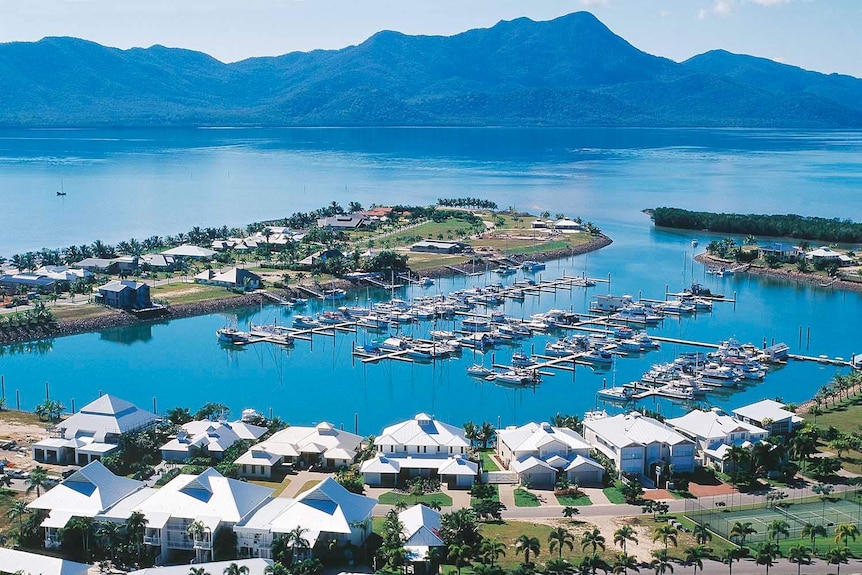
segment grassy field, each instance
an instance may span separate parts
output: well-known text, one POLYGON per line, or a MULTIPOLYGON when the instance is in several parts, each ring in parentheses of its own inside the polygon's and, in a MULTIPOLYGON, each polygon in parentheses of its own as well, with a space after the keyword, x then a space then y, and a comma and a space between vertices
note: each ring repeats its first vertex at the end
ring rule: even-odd
MULTIPOLYGON (((264 487, 270 488, 275 490, 272 495, 274 497, 278 497, 290 483, 291 481, 290 477, 285 477, 281 482, 261 480, 248 480, 248 482, 264 487)), ((305 488, 307 484, 303 486, 303 490, 307 490, 305 488)), ((313 485, 307 488, 309 489, 315 485, 313 485)))
POLYGON ((499 468, 495 461, 491 456, 494 452, 493 448, 486 450, 479 450, 479 454, 482 464, 484 471, 499 471, 499 468))
MULTIPOLYGON (((499 502, 499 486, 495 484, 490 485, 493 489, 493 496, 489 499, 492 501, 499 502)), ((474 505, 482 500, 475 497, 471 497, 471 505, 474 505)))
POLYGON ((533 494, 521 488, 517 488, 514 492, 515 504, 519 507, 537 507, 541 505, 536 495, 533 494))
POLYGON ((52 307, 51 310, 55 317, 59 321, 72 321, 109 316, 118 312, 96 304, 83 304, 85 305, 65 306, 60 306, 52 307))
MULTIPOLYGON (((833 427, 846 434, 859 433, 862 426, 862 396, 853 396, 827 408, 823 408, 823 413, 815 418, 812 414, 806 415, 806 420, 814 421, 816 426, 822 430, 833 427)), ((844 450, 842 454, 843 467, 848 471, 862 475, 862 453, 854 450, 844 450)), ((827 445, 819 445, 821 451, 828 451, 834 453, 836 452, 827 445)))
POLYGON ((19 499, 25 499, 24 493, 6 489, 0 489, 0 515, 3 519, 0 523, 0 533, 6 534, 13 529, 17 529, 17 523, 13 524, 11 520, 8 519, 6 514, 15 501, 19 499))
MULTIPOLYGON (((466 237, 484 230, 484 228, 472 227, 465 221, 451 217, 441 222, 429 221, 415 227, 382 238, 374 239, 375 248, 404 246, 415 243, 417 237, 428 240, 451 241, 459 241, 466 237)), ((351 239, 367 247, 369 238, 360 233, 352 233, 351 239)))
POLYGON ((411 506, 420 503, 427 503, 438 502, 441 506, 446 507, 452 506, 452 498, 448 495, 441 492, 424 494, 418 498, 408 494, 404 494, 392 491, 382 494, 379 498, 379 504, 396 505, 400 500, 411 506))
POLYGON ((301 488, 297 491, 296 496, 297 496, 313 488, 320 483, 320 480, 309 480, 303 484, 301 488))
MULTIPOLYGON (((15 423, 27 425, 46 426, 48 422, 40 421, 35 413, 27 411, 17 411, 13 409, 7 409, 0 411, 0 420, 15 423)), ((12 398, 13 404, 14 404, 14 398, 12 398)), ((7 401, 10 399, 8 396, 7 401)))
POLYGON ((615 486, 611 486, 603 489, 603 492, 610 502, 614 504, 625 504, 626 502, 625 498, 619 488, 615 486))
POLYGON ((470 262, 472 258, 461 255, 449 255, 428 253, 416 252, 410 252, 409 257, 408 264, 411 270, 415 272, 420 272, 423 270, 439 268, 446 265, 449 265, 458 267, 465 263, 470 262))
MULTIPOLYGON (((677 544, 675 547, 670 543, 668 550, 669 556, 680 561, 684 559, 684 548, 695 546, 697 543, 694 536, 691 532, 695 525, 691 520, 681 516, 675 517, 689 532, 680 531, 677 535, 677 544)), ((712 540, 707 542, 706 545, 711 548, 714 556, 719 556, 725 549, 736 548, 736 546, 714 534, 712 540)), ((654 520, 651 516, 642 516, 634 520, 648 528, 649 532, 653 533, 657 527, 667 525, 667 519, 658 519, 654 520)), ((660 546, 660 541, 655 544, 660 546)))
POLYGON ((178 304, 193 303, 210 300, 234 298, 240 296, 222 287, 199 284, 177 283, 159 285, 151 290, 151 298, 167 301, 170 304, 178 304))
POLYGON ((588 495, 584 494, 576 497, 561 495, 554 496, 559 504, 565 506, 586 506, 593 505, 588 495))

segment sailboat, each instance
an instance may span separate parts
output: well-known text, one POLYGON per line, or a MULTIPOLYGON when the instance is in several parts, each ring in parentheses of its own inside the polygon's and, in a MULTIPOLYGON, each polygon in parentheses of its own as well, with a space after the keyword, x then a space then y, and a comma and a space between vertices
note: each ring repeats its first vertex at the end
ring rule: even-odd
POLYGON ((63 182, 61 179, 61 190, 56 192, 56 195, 59 196, 65 196, 67 195, 63 187, 63 182))

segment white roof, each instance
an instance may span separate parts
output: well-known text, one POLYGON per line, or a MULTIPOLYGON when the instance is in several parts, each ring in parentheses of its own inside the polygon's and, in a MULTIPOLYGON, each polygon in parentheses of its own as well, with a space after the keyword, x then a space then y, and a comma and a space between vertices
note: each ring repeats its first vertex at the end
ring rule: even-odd
POLYGON ((796 420, 801 420, 801 418, 797 418, 793 412, 783 409, 784 404, 773 400, 767 399, 733 410, 733 413, 741 417, 745 417, 754 421, 763 422, 766 418, 770 419, 774 422, 780 422, 792 417, 796 420))
POLYGON ((311 545, 320 533, 351 533, 351 524, 368 521, 377 500, 350 492, 329 476, 320 483, 295 499, 285 499, 286 503, 270 501, 237 526, 237 530, 247 529, 268 530, 274 533, 285 533, 297 527, 301 527, 307 530, 306 537, 311 545))
MULTIPOLYGON (((268 453, 274 455, 288 457, 297 457, 302 453, 322 453, 326 457, 333 459, 352 459, 358 450, 363 438, 358 435, 343 431, 324 421, 313 427, 292 426, 278 432, 266 440, 256 445, 253 449, 262 449, 268 453), (348 454, 350 457, 341 457, 348 454)), ((251 464, 255 458, 247 451, 237 462, 251 464)))
POLYGON ((435 420, 427 414, 419 413, 412 419, 385 428, 380 436, 374 440, 376 445, 391 445, 398 446, 419 445, 451 447, 469 447, 463 429, 435 420))
POLYGON ((245 439, 256 439, 266 433, 266 428, 247 424, 240 421, 230 422, 220 421, 214 422, 205 420, 189 422, 182 426, 183 430, 177 436, 161 447, 161 451, 188 452, 192 446, 199 448, 206 446, 209 452, 223 452, 238 441, 245 439))
POLYGON ((213 256, 216 252, 210 249, 192 245, 186 244, 161 252, 164 255, 169 255, 185 257, 193 257, 208 258, 213 256))
MULTIPOLYGON (((252 559, 244 559, 194 564, 191 567, 202 568, 208 573, 215 575, 222 575, 225 569, 235 563, 238 567, 248 567, 248 575, 264 575, 266 567, 273 565, 273 561, 268 559, 256 558, 252 559)), ((153 567, 130 572, 129 575, 189 575, 191 565, 183 564, 182 565, 153 567)))
MULTIPOLYGON (((0 571, 7 573, 21 572, 25 574, 42 575, 87 575, 90 565, 79 563, 39 554, 4 548, 0 548, 0 571)), ((184 575, 189 572, 186 568, 184 575)))
POLYGON ((57 514, 52 522, 57 522, 62 515, 66 513, 80 517, 94 517, 106 511, 121 500, 144 487, 142 482, 115 475, 99 461, 94 461, 75 472, 59 484, 29 504, 29 508, 50 510, 52 515, 57 514))
POLYGON ((511 467, 515 472, 520 473, 537 468, 549 471, 556 472, 556 468, 544 461, 534 456, 529 456, 521 460, 515 460, 511 462, 511 467))
POLYGON ((131 403, 111 395, 106 394, 83 407, 76 413, 59 424, 58 428, 64 430, 64 436, 68 439, 72 439, 80 433, 88 433, 99 439, 104 439, 105 434, 121 434, 125 432, 148 426, 154 423, 158 417, 154 414, 139 408, 131 403))
POLYGON ((259 448, 256 445, 236 459, 234 463, 238 465, 261 465, 271 467, 277 464, 282 459, 281 455, 275 454, 268 452, 264 449, 259 448))
POLYGON ((418 504, 399 513, 398 517, 402 524, 405 541, 405 546, 436 547, 446 546, 439 536, 440 525, 440 513, 424 505, 418 504))
POLYGON ((569 464, 569 460, 561 456, 557 455, 553 455, 545 459, 546 463, 547 463, 555 468, 560 469, 565 468, 569 464))
POLYGON ((768 434, 767 430, 740 420, 719 411, 711 411, 694 410, 681 417, 670 419, 665 422, 678 430, 699 438, 722 440, 728 437, 731 433, 740 432, 747 432, 751 434, 768 434))
POLYGON ((666 425, 654 419, 644 416, 637 412, 626 413, 600 419, 584 420, 584 427, 592 430, 599 436, 619 448, 634 445, 644 446, 656 442, 672 445, 687 443, 692 443, 692 441, 666 425))
POLYGON ((497 430, 497 439, 507 446, 512 453, 534 452, 538 453, 540 449, 544 448, 553 443, 557 443, 566 449, 590 451, 591 446, 579 433, 567 428, 555 427, 546 422, 540 423, 531 422, 513 429, 497 430))
POLYGON ((478 472, 478 464, 461 457, 455 457, 449 459, 447 463, 438 468, 438 474, 443 475, 470 476, 475 476, 478 472))
POLYGON ((602 465, 590 458, 581 455, 577 455, 572 461, 564 470, 567 471, 574 470, 585 466, 588 467, 592 467, 598 469, 604 469, 602 465))
POLYGON ((201 520, 215 516, 223 522, 236 523, 268 499, 274 490, 272 489, 224 477, 215 468, 209 468, 198 476, 183 474, 179 475, 141 504, 140 509, 148 519, 155 514, 167 514, 171 517, 201 520))
POLYGON ((133 512, 139 510, 141 503, 156 493, 157 489, 145 487, 137 491, 122 499, 117 503, 109 508, 106 512, 99 514, 96 519, 124 521, 130 517, 133 512))
POLYGON ((369 459, 362 463, 360 471, 364 474, 367 473, 399 473, 400 469, 400 465, 399 461, 393 458, 389 458, 384 456, 380 456, 369 459))

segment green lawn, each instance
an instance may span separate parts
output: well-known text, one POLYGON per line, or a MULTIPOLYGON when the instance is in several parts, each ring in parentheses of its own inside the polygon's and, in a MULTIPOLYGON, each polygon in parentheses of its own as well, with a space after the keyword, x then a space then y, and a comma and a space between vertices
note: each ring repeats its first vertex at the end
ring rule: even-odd
POLYGON ((610 502, 614 504, 625 504, 626 500, 624 496, 617 486, 611 486, 603 489, 603 492, 610 502))
POLYGON ((223 287, 199 284, 177 283, 159 285, 151 290, 151 295, 153 299, 165 300, 170 304, 181 304, 220 299, 228 299, 239 297, 239 295, 230 291, 223 287))
POLYGON ((593 505, 588 495, 583 494, 577 497, 573 497, 565 495, 559 495, 555 496, 557 501, 560 505, 567 506, 586 506, 593 505))
POLYGON ((499 467, 491 456, 495 453, 493 449, 482 449, 478 451, 482 463, 482 467, 484 471, 499 471, 499 467))
MULTIPOLYGON (((549 550, 548 536, 554 527, 548 524, 521 521, 482 523, 479 529, 484 537, 497 540, 506 545, 506 555, 499 560, 499 564, 506 569, 515 569, 523 559, 523 555, 516 553, 514 546, 515 542, 520 535, 537 538, 540 543, 540 554, 534 561, 541 564, 558 557, 556 550, 552 555, 549 550)), ((560 523, 575 536, 575 544, 573 550, 563 549, 562 558, 576 564, 586 554, 581 551, 580 542, 581 536, 584 531, 593 529, 591 524, 579 523, 575 526, 560 523)), ((611 561, 615 551, 610 540, 607 545, 607 550, 603 555, 611 561)), ((462 575, 466 574, 466 570, 462 568, 462 575)), ((612 539, 609 532, 606 536, 612 539)))
POLYGON ((281 482, 274 481, 258 480, 249 480, 248 482, 265 487, 270 488, 275 490, 272 495, 274 497, 278 497, 290 483, 291 479, 289 477, 285 477, 281 482))
MULTIPOLYGON (((490 485, 493 489, 493 496, 489 499, 492 501, 499 502, 499 485, 490 485)), ((471 505, 474 505, 482 499, 471 496, 471 505)))
POLYGON ((440 492, 424 494, 418 498, 412 495, 390 491, 379 496, 379 504, 394 505, 400 501, 404 502, 410 506, 420 503, 427 503, 438 502, 441 506, 446 507, 452 506, 453 502, 451 497, 444 493, 440 492))
POLYGON ((535 495, 521 488, 517 488, 514 492, 515 505, 518 507, 537 507, 541 505, 541 503, 535 495))

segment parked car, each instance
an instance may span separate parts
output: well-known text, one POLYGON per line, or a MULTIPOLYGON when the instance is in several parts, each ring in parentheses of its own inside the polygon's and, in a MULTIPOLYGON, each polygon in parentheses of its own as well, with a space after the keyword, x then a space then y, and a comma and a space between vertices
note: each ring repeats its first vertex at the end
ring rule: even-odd
POLYGON ((30 477, 30 473, 24 470, 20 469, 12 469, 7 471, 7 475, 13 478, 18 479, 27 479, 30 477))

